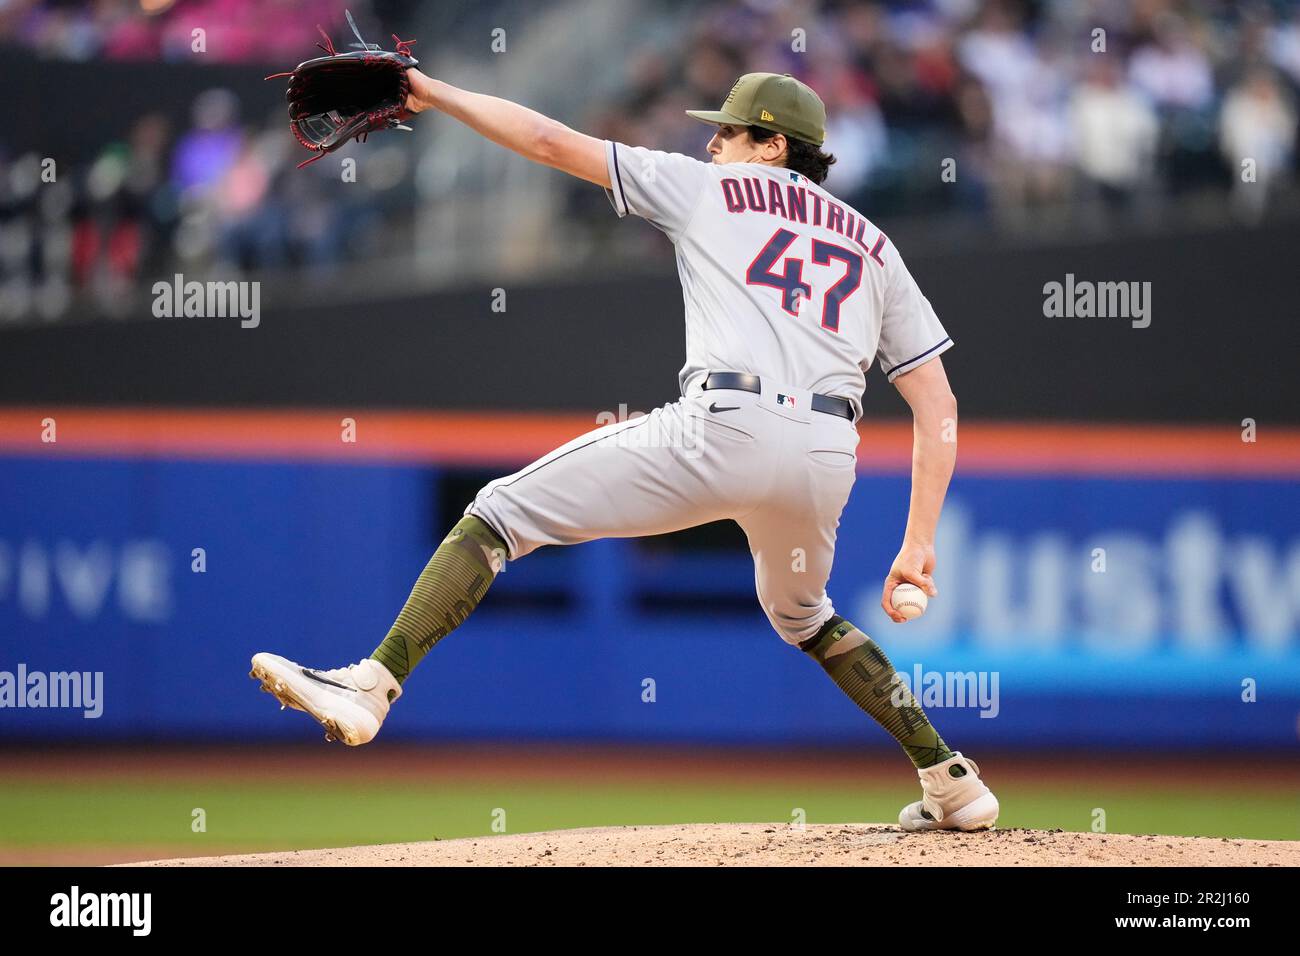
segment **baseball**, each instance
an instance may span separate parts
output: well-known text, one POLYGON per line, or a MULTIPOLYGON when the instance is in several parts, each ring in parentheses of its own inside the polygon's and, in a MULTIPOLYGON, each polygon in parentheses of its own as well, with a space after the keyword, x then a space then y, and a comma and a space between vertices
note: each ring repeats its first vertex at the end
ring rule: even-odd
POLYGON ((891 594, 891 605, 908 620, 912 620, 922 615, 926 609, 928 602, 928 598, 925 592, 917 586, 906 582, 897 586, 891 594))

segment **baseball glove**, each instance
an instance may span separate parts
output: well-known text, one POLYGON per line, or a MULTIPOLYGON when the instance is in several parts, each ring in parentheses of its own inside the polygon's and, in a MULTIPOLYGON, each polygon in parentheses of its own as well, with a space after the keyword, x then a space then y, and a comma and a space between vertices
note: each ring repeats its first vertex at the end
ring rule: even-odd
POLYGON ((297 165, 302 168, 353 139, 364 142, 369 133, 392 128, 410 129, 402 123, 412 115, 404 109, 410 85, 406 71, 419 63, 411 54, 412 40, 402 41, 394 34, 395 52, 384 51, 362 39, 351 14, 347 12, 347 20, 358 41, 355 52, 339 53, 324 30, 318 26, 325 43, 316 45, 328 55, 302 62, 292 72, 273 74, 265 79, 289 77, 287 96, 291 130, 301 145, 317 154, 297 165))

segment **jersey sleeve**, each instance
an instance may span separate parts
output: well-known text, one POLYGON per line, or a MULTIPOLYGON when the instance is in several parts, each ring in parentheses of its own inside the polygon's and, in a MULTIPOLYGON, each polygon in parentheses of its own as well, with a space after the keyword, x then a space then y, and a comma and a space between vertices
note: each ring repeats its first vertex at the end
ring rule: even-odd
POLYGON ((933 308, 902 261, 901 257, 891 243, 886 258, 887 282, 877 356, 881 370, 891 383, 899 375, 918 367, 952 347, 953 342, 940 322, 933 308))
POLYGON ((630 213, 646 219, 674 240, 685 230, 701 200, 710 175, 711 165, 683 155, 606 141, 605 145, 608 170, 611 186, 606 193, 620 219, 630 213))

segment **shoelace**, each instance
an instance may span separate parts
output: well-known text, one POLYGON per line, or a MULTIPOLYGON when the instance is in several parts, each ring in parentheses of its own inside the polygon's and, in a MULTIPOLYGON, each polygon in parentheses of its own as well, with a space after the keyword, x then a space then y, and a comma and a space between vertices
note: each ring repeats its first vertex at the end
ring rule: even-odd
POLYGON ((315 670, 316 673, 323 677, 336 680, 348 679, 353 685, 358 686, 356 681, 352 679, 352 672, 361 664, 357 664, 351 664, 344 667, 325 671, 319 670, 315 670))

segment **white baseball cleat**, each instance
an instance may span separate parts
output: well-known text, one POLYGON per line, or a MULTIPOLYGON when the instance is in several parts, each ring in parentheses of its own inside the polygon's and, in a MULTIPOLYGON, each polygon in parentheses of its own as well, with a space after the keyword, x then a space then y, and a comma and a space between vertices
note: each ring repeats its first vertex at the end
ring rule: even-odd
POLYGON ((975 831, 993 828, 999 813, 999 801, 980 778, 978 765, 958 752, 954 752, 952 757, 931 767, 917 770, 923 792, 923 800, 906 805, 899 814, 899 823, 904 830, 913 831, 948 829, 975 831))
POLYGON ((339 740, 350 746, 365 744, 376 736, 391 704, 401 695, 401 687, 391 673, 380 663, 370 658, 343 668, 323 671, 304 667, 283 657, 263 652, 253 656, 250 677, 261 681, 263 690, 275 696, 283 705, 307 712, 325 728, 327 741, 339 740))

